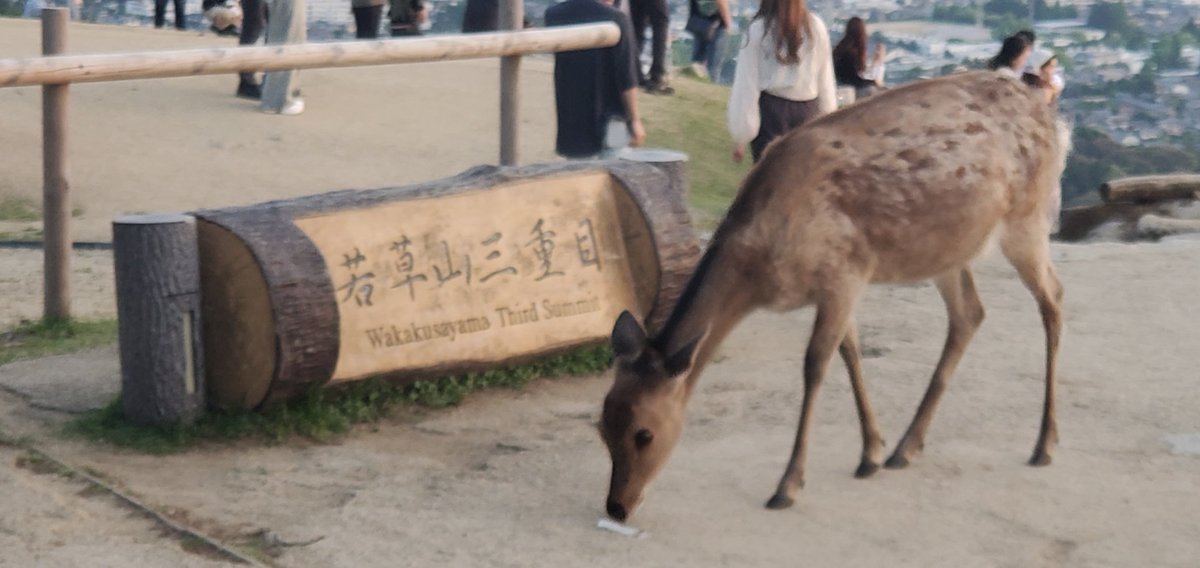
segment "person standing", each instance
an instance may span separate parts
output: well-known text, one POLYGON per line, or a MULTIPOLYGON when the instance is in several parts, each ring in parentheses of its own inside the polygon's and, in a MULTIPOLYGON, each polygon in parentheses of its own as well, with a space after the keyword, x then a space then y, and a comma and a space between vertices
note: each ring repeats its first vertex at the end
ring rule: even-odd
MULTIPOLYGON (((173 0, 173 4, 175 19, 175 29, 182 30, 186 29, 185 15, 185 0, 173 0)), ((154 19, 154 26, 161 29, 165 24, 165 16, 168 0, 155 0, 154 19)))
POLYGON ((669 8, 666 0, 628 0, 630 4, 630 12, 633 30, 636 40, 636 54, 635 58, 638 82, 648 93, 669 95, 675 91, 666 82, 666 62, 669 27, 669 8), (643 73, 639 57, 644 49, 647 24, 652 30, 652 61, 648 76, 643 73))
POLYGON ((560 26, 611 21, 619 26, 621 33, 617 44, 609 47, 555 53, 554 83, 557 120, 556 152, 560 155, 574 160, 600 157, 624 144, 626 136, 630 145, 637 146, 643 142, 645 135, 637 107, 637 76, 632 31, 629 20, 622 12, 612 7, 612 0, 566 0, 547 9, 545 13, 546 26, 560 26))
POLYGON ((351 0, 352 10, 355 22, 356 39, 376 39, 380 28, 385 0, 351 0))
POLYGON ((691 69, 699 77, 707 77, 717 83, 720 79, 720 67, 723 60, 724 50, 728 32, 732 27, 732 18, 728 0, 689 0, 689 17, 686 28, 693 36, 693 51, 691 61, 691 69))
POLYGON ((746 41, 739 53, 727 118, 729 129, 734 141, 733 158, 738 163, 744 158, 745 146, 749 142, 754 162, 758 161, 770 142, 808 121, 837 108, 836 93, 829 36, 824 22, 817 16, 808 11, 804 0, 763 0, 749 27, 746 41))
MULTIPOLYGON (((262 35, 266 16, 266 7, 263 0, 241 0, 243 19, 238 42, 239 46, 255 45, 262 35)), ((239 77, 239 84, 236 91, 237 97, 255 100, 260 100, 262 96, 262 89, 254 72, 240 72, 239 77)))
POLYGON ((462 26, 462 33, 474 33, 496 31, 499 27, 499 0, 467 0, 467 4, 464 12, 462 26))
POLYGON ((389 16, 391 33, 392 37, 417 36, 421 35, 421 27, 428 19, 428 12, 423 0, 390 0, 389 16))
MULTIPOLYGON (((271 0, 268 8, 270 17, 268 22, 267 45, 306 43, 306 14, 304 0, 271 0)), ((263 112, 276 114, 295 115, 302 113, 306 106, 300 95, 297 70, 284 70, 267 72, 263 81, 261 107, 263 112)))

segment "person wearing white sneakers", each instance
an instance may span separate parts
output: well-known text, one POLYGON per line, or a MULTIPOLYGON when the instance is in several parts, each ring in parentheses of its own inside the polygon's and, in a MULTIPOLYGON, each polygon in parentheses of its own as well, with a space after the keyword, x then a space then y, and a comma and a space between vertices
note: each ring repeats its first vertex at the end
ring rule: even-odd
MULTIPOLYGON (((288 115, 299 115, 305 110, 305 102, 300 96, 296 70, 271 71, 265 74, 262 89, 261 110, 266 113, 288 115)), ((306 43, 306 13, 304 0, 270 0, 267 37, 267 44, 306 43)))

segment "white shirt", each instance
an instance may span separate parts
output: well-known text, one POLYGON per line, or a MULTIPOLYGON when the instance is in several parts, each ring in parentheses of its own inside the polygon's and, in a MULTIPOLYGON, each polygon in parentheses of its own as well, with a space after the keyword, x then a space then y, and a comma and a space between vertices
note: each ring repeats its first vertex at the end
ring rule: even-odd
POLYGON ((824 21, 809 11, 809 34, 804 37, 798 53, 799 62, 795 64, 781 64, 776 55, 774 33, 765 34, 762 20, 753 20, 746 33, 748 39, 740 48, 727 116, 729 129, 736 145, 745 145, 757 137, 761 122, 758 104, 760 93, 764 92, 793 101, 805 101, 817 99, 820 113, 824 114, 837 109, 836 91, 829 36, 824 21))
POLYGON ((886 63, 880 62, 867 67, 860 75, 862 78, 879 83, 883 83, 886 70, 886 63))

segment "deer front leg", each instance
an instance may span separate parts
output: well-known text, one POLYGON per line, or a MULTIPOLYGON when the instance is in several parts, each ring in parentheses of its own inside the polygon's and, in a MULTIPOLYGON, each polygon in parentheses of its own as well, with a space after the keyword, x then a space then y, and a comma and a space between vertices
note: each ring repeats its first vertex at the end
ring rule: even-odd
POLYGON ((857 326, 852 317, 847 326, 847 332, 841 343, 839 350, 847 369, 854 395, 862 432, 863 446, 860 464, 855 473, 856 478, 867 478, 877 472, 880 466, 884 443, 874 416, 867 394, 863 377, 857 326))
POLYGON ((849 297, 831 297, 819 306, 813 332, 806 353, 804 368, 804 394, 798 431, 790 459, 776 491, 765 506, 770 509, 782 509, 793 505, 796 491, 804 485, 804 465, 812 413, 817 392, 833 353, 846 335, 846 327, 851 317, 853 304, 858 291, 840 290, 849 297))
POLYGON ((1020 278, 1036 299, 1042 318, 1046 338, 1045 387, 1042 421, 1039 436, 1029 464, 1035 466, 1045 466, 1051 463, 1053 450, 1058 441, 1055 410, 1056 360, 1062 329, 1062 312, 1063 288, 1049 259, 1049 244, 1046 229, 1035 219, 1017 227, 1010 227, 1007 238, 1001 242, 1002 250, 1017 271, 1020 278))
POLYGON ((972 274, 968 267, 938 278, 935 283, 946 304, 949 318, 949 329, 945 346, 928 388, 912 422, 885 465, 888 469, 899 469, 907 466, 910 459, 924 447, 924 440, 933 414, 950 378, 961 359, 972 337, 983 321, 984 309, 975 287, 972 274))

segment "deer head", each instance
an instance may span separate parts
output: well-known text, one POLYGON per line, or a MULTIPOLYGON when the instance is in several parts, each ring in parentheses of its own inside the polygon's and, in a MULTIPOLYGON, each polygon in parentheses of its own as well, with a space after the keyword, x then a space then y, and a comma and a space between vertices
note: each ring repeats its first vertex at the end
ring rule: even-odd
POLYGON ((612 474, 606 507, 608 514, 615 519, 622 521, 629 517, 640 503, 646 488, 662 468, 682 432, 687 396, 687 375, 694 364, 698 346, 703 336, 697 337, 670 353, 662 352, 661 347, 648 340, 644 329, 633 315, 626 311, 620 315, 611 334, 615 358, 615 381, 605 400, 599 426, 601 436, 609 450, 612 461, 612 474))

